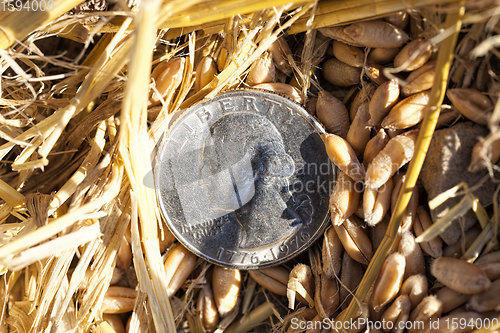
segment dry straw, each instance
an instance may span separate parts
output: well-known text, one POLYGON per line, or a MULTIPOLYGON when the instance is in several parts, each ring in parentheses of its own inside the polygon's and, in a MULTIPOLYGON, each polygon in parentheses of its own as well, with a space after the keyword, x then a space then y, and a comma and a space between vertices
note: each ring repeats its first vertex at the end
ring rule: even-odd
MULTIPOLYGON (((112 332, 111 326, 101 319, 101 312, 132 311, 129 322, 132 331, 152 329, 175 332, 181 321, 194 332, 201 332, 203 325, 229 332, 246 332, 265 321, 277 327, 288 322, 278 314, 287 306, 275 297, 288 294, 292 303, 320 304, 319 316, 332 315, 337 309, 337 300, 326 302, 321 296, 324 288, 340 288, 340 296, 353 295, 347 288, 348 273, 361 279, 362 267, 348 255, 369 266, 348 307, 336 319, 357 317, 360 304, 367 304, 369 293, 387 256, 394 247, 397 230, 403 219, 440 112, 452 56, 463 14, 463 1, 447 17, 444 32, 432 41, 441 40, 436 66, 420 73, 401 92, 429 89, 433 82, 428 104, 409 168, 386 233, 373 258, 370 239, 355 222, 359 199, 355 196, 332 204, 342 216, 335 227, 328 230, 322 254, 323 268, 310 250, 311 266, 295 268, 289 280, 290 268, 278 267, 241 275, 242 293, 232 295, 230 307, 220 310, 220 323, 200 319, 192 312, 194 292, 202 285, 211 286, 209 266, 192 256, 188 269, 176 282, 175 288, 187 285, 185 298, 179 299, 165 278, 163 251, 174 251, 173 238, 162 224, 153 189, 143 182, 151 168, 151 152, 172 113, 227 89, 239 87, 255 62, 273 58, 281 72, 294 75, 293 85, 270 82, 250 74, 249 83, 290 95, 296 101, 305 102, 310 85, 318 85, 313 75, 326 48, 313 47, 317 28, 376 18, 398 10, 453 3, 453 10, 458 2, 450 0, 302 1, 292 3, 288 0, 266 1, 226 0, 222 1, 178 0, 163 2, 156 0, 140 1, 133 11, 102 12, 103 22, 87 22, 88 15, 62 16, 82 0, 54 0, 54 9, 46 12, 1 12, 0 51, 3 72, 9 66, 18 78, 11 80, 2 79, 1 106, 28 117, 10 118, 13 113, 0 115, 0 137, 6 141, 0 148, 0 159, 10 161, 16 155, 0 183, 0 228, 3 245, 0 249, 0 293, 18 295, 22 283, 25 295, 9 309, 9 318, 0 317, 0 325, 11 325, 21 331, 79 328, 85 331, 112 332), (38 53, 30 58, 24 54, 46 33, 88 43, 95 32, 105 33, 78 65, 38 53), (150 68, 173 59, 183 63, 177 69, 175 87, 170 95, 157 98, 153 117, 148 109, 151 89, 160 92, 161 84, 152 88, 151 78, 161 81, 150 68), (120 246, 130 246, 138 288, 108 289, 118 260, 121 274, 127 270, 129 260, 120 260, 120 246), (288 47, 280 37, 286 31, 291 34, 306 32, 301 62, 276 51, 288 47), (38 62, 48 63, 74 70, 73 75, 45 76, 38 62), (43 102, 36 99, 41 81, 52 94, 43 102), (50 196, 36 195, 37 184, 23 183, 32 177, 45 187, 50 196), (353 266, 339 274, 343 249, 341 243, 346 247, 345 266, 353 266), (203 56, 206 61, 206 71, 196 70, 195 66, 203 56), (43 167, 51 177, 45 180, 35 174, 43 167), (267 298, 263 304, 255 303, 254 297, 267 298), (174 39, 183 44, 173 45, 164 42, 174 39), (85 139, 88 147, 78 151, 85 139), (199 52, 200 41, 207 51, 199 52)), ((379 140, 366 144, 369 138, 368 115, 377 112, 381 123, 397 99, 388 92, 375 91, 381 105, 367 104, 376 87, 366 84, 351 104, 351 118, 356 123, 349 129, 347 108, 327 109, 332 100, 342 106, 344 102, 321 92, 315 108, 320 119, 336 112, 344 120, 337 136, 324 136, 329 154, 351 178, 362 181, 371 156, 382 150, 389 140, 388 132, 381 132, 379 140), (355 136, 361 129, 368 133, 362 138, 355 136), (365 154, 364 166, 357 159, 365 154)), ((485 248, 488 252, 494 245, 492 231, 498 218, 498 202, 494 203, 492 219, 466 185, 462 184, 430 201, 431 209, 453 195, 464 193, 462 201, 432 226, 420 227, 418 242, 434 241, 456 217, 472 208, 482 227, 479 235, 463 253, 461 261, 473 262, 485 248)), ((351 66, 329 61, 331 66, 353 74, 351 82, 359 82, 365 55, 357 49, 335 41, 334 55, 351 66)), ((383 315, 394 321, 409 317, 408 303, 419 303, 423 297, 417 290, 407 290, 408 296, 401 299, 383 315)), ((443 287, 436 297, 420 304, 435 304, 455 308, 468 301, 443 287)), ((478 294, 468 306, 491 309, 489 295, 478 294)), ((319 318, 315 310, 300 308, 292 315, 306 319, 319 318)), ((381 58, 414 61, 392 51, 381 58)), ((387 202, 373 223, 387 224, 382 218, 388 209, 387 202)), ((220 307, 220 286, 213 286, 214 303, 220 307)), ((454 76, 468 75, 465 67, 458 67, 454 76)), ((366 216, 376 211, 366 202, 366 216)), ((380 297, 380 305, 397 296, 380 297)), ((468 20, 473 23, 482 19, 470 14, 468 20)), ((388 129, 414 125, 395 126, 386 119, 388 129)), ((441 244, 435 246, 427 252, 438 253, 441 244)), ((2 298, 0 308, 7 306, 7 297, 2 298)), ((397 290, 403 280, 398 271, 397 290)), ((479 33, 475 24, 470 32, 479 33)), ((381 73, 382 67, 371 66, 381 73)), ((477 50, 484 52, 483 44, 477 50)))

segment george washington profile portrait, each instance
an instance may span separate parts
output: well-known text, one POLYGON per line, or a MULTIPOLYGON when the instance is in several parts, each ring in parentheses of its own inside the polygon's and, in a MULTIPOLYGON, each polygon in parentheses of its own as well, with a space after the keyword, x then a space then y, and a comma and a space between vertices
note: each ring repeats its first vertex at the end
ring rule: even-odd
POLYGON ((310 223, 312 214, 312 204, 307 194, 296 198, 291 194, 290 178, 295 172, 294 160, 286 151, 281 134, 269 119, 256 113, 248 112, 229 112, 210 126, 210 142, 206 142, 209 148, 203 156, 202 174, 213 176, 208 188, 213 192, 209 195, 219 197, 209 209, 218 210, 224 206, 230 208, 218 214, 231 212, 240 229, 238 238, 239 248, 251 248, 277 241, 277 235, 289 235, 302 225, 310 223), (225 177, 213 177, 220 173, 225 173, 225 177))

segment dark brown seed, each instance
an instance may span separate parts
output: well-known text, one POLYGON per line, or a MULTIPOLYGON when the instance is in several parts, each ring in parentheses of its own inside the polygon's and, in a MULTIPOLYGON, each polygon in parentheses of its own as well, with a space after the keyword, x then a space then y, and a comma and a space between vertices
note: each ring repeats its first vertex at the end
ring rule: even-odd
POLYGON ((368 63, 385 64, 391 62, 399 51, 399 48, 375 48, 370 51, 370 53, 368 57, 368 63))
POLYGON ((332 84, 338 86, 342 87, 346 87, 354 85, 360 83, 361 69, 359 68, 353 67, 346 64, 336 59, 333 58, 326 61, 323 66, 323 73, 326 80, 332 84))
POLYGON ((496 311, 500 311, 500 279, 493 282, 486 290, 479 294, 474 295, 470 298, 468 302, 468 306, 472 309, 479 312, 496 311))
POLYGON ((463 88, 457 88, 453 89, 448 89, 446 94, 459 113, 467 118, 481 125, 487 125, 493 106, 490 99, 475 89, 463 88))
POLYGON ((363 269, 361 265, 357 262, 352 259, 347 253, 344 253, 342 264, 341 274, 340 278, 341 282, 340 287, 340 297, 341 305, 343 309, 347 306, 352 298, 352 294, 354 293, 360 282, 363 275, 363 269))
POLYGON ((326 91, 319 91, 316 106, 316 114, 318 118, 322 123, 327 131, 345 138, 349 128, 349 115, 344 103, 326 91))
POLYGON ((358 109, 360 105, 366 102, 369 102, 376 88, 376 86, 372 83, 362 83, 362 87, 356 95, 353 100, 350 107, 349 112, 350 119, 353 120, 358 109))
POLYGON ((387 22, 376 20, 359 22, 346 26, 342 31, 350 38, 363 46, 372 48, 379 47, 389 48, 400 47, 407 42, 408 37, 404 31, 397 27, 387 22))
POLYGON ((331 279, 325 276, 326 275, 321 275, 319 287, 316 293, 315 298, 315 302, 317 310, 321 309, 327 317, 329 317, 334 314, 339 304, 340 296, 338 283, 336 278, 331 279))
POLYGON ((333 55, 339 60, 351 66, 356 67, 362 67, 364 63, 364 58, 365 58, 363 50, 357 47, 346 44, 340 41, 334 40, 333 45, 333 55))
POLYGON ((369 140, 371 131, 368 123, 370 118, 369 111, 368 103, 364 103, 359 107, 357 112, 350 126, 347 134, 346 139, 349 142, 356 153, 357 156, 362 156, 367 143, 369 140))
POLYGON ((446 313, 457 308, 465 303, 470 297, 470 295, 459 293, 447 287, 442 287, 436 294, 437 298, 441 301, 443 313, 446 313))
POLYGON ((328 277, 332 279, 339 276, 340 271, 342 263, 341 261, 343 250, 342 244, 339 239, 337 234, 334 229, 331 227, 325 232, 324 237, 322 251, 323 273, 328 277))
POLYGON ((427 61, 432 54, 432 50, 431 45, 427 40, 421 39, 416 39, 405 45, 397 55, 394 59, 394 66, 397 67, 404 66, 404 71, 412 71, 417 69, 423 66, 427 61))
POLYGON ((475 294, 483 292, 490 287, 491 282, 482 269, 478 266, 459 259, 446 257, 441 257, 434 260, 431 266, 431 274, 437 278, 439 282, 458 292, 466 294, 475 294))

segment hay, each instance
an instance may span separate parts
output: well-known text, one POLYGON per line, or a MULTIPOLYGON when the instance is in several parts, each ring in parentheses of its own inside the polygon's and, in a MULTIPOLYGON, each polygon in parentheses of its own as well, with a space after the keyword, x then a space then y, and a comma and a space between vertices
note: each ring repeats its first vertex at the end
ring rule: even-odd
MULTIPOLYGON (((451 82, 470 86, 476 70, 486 73, 480 83, 485 86, 494 71, 490 59, 497 57, 499 5, 495 2, 471 1, 464 16, 463 4, 452 0, 298 1, 281 0, 276 2, 236 0, 205 1, 199 0, 143 1, 133 6, 118 2, 111 12, 65 14, 83 1, 55 0, 53 11, 0 12, 1 93, 0 98, 0 160, 0 332, 82 331, 113 332, 102 319, 101 305, 112 280, 122 240, 126 237, 133 254, 133 268, 126 272, 129 282, 137 278, 139 292, 129 323, 132 331, 204 331, 196 307, 196 297, 201 285, 206 284, 209 265, 199 258, 195 270, 183 287, 185 295, 168 297, 162 255, 175 241, 161 218, 154 191, 144 182, 151 170, 151 154, 165 127, 176 112, 228 89, 247 87, 244 81, 250 67, 284 33, 304 43, 300 55, 286 55, 293 74, 292 83, 299 87, 304 101, 322 86, 316 72, 329 46, 315 28, 377 18, 398 10, 407 10, 423 23, 410 29, 421 31, 439 50, 437 65, 439 69, 432 92, 431 108, 423 121, 416 152, 385 236, 342 318, 352 318, 365 309, 366 298, 395 239, 437 122, 450 71, 451 82), (150 105, 150 94, 157 89, 150 77, 152 67, 181 55, 185 60, 181 83, 156 105, 150 105), (203 56, 211 56, 218 66, 218 73, 207 85, 194 92, 195 66, 203 56), (56 41, 75 47, 61 56, 61 49, 49 50, 56 41), (471 25, 463 30, 455 53, 454 48, 462 21, 471 25), (448 15, 442 30, 438 30, 442 12, 448 15), (469 64, 465 58, 471 51, 474 57, 469 64), (149 119, 153 107, 157 116, 149 119), (454 53, 459 59, 452 62, 454 53)), ((309 318, 308 308, 288 311, 286 300, 266 291, 248 277, 239 307, 220 322, 219 329, 227 328, 227 332, 246 332, 263 323, 266 330, 286 330, 292 318, 309 318)), ((436 236, 453 220, 451 215, 473 209, 483 230, 462 257, 473 262, 486 247, 487 251, 497 248, 498 200, 493 200, 493 219, 466 187, 463 201, 451 213, 421 235, 417 241, 425 241, 436 236)), ((314 245, 305 257, 318 284, 321 267, 319 249, 314 245)), ((499 101, 489 125, 492 132, 498 128, 499 101)), ((338 93, 348 102, 353 91, 338 93)), ((498 88, 490 88, 489 93, 497 97, 498 88)), ((321 316, 327 315, 320 305, 321 316)))

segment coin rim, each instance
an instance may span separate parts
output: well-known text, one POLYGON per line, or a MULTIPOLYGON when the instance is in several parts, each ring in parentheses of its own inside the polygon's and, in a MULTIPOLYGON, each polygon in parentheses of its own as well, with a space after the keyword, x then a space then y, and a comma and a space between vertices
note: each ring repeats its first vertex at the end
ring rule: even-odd
MULTIPOLYGON (((156 184, 160 183, 159 174, 156 170, 161 166, 158 162, 165 153, 164 140, 180 121, 194 109, 213 102, 223 97, 242 95, 246 93, 258 93, 266 95, 271 98, 279 98, 307 121, 319 135, 326 133, 322 125, 307 112, 303 106, 280 94, 260 89, 239 89, 222 92, 211 99, 204 99, 179 112, 173 117, 164 133, 161 136, 155 149, 153 160, 153 175, 156 198, 162 218, 164 219, 169 230, 179 242, 191 252, 213 264, 225 267, 248 270, 265 268, 275 266, 290 260, 297 256, 311 246, 323 232, 330 220, 330 211, 328 211, 316 232, 300 247, 285 256, 275 260, 267 261, 263 264, 249 265, 243 265, 233 264, 217 260, 206 255, 195 247, 190 242, 186 241, 180 232, 174 229, 174 225, 169 218, 161 198, 161 194, 156 184)), ((336 168, 330 160, 330 162, 334 170, 336 168)))

